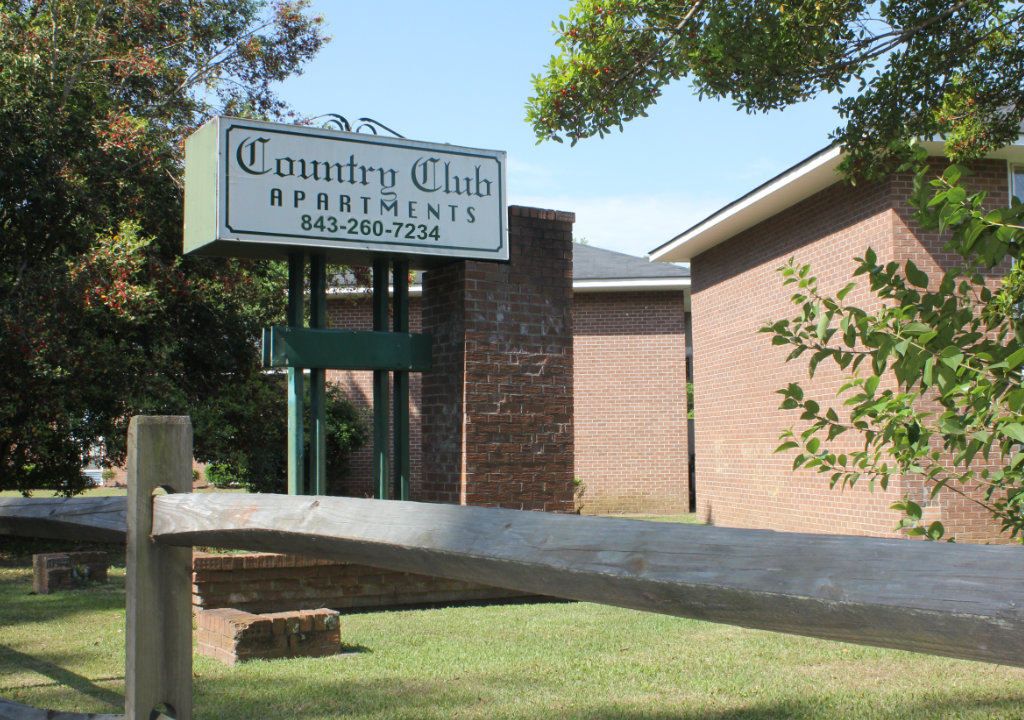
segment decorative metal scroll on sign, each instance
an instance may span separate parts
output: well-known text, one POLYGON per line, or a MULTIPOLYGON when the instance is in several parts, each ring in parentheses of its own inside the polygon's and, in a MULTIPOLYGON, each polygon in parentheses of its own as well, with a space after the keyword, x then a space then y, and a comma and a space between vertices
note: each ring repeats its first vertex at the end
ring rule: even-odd
POLYGON ((353 125, 344 116, 334 113, 326 113, 313 119, 330 118, 322 125, 325 127, 332 125, 336 125, 338 129, 347 132, 361 132, 365 131, 375 135, 379 134, 378 128, 387 132, 400 139, 405 139, 405 137, 382 123, 373 119, 364 117, 358 119, 358 123, 353 131, 353 125))

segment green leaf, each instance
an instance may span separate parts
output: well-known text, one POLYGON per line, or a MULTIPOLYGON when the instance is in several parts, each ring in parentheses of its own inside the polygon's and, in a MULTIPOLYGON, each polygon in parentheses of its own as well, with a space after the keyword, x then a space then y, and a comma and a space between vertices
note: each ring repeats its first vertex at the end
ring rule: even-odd
POLYGON ((1017 441, 1018 442, 1024 443, 1024 424, 1011 422, 999 424, 996 429, 999 434, 1017 441))
POLYGON ((957 346, 951 345, 943 349, 939 354, 939 361, 948 367, 955 369, 963 362, 964 356, 960 349, 957 346))
POLYGON ((927 288, 929 283, 929 279, 927 274, 919 269, 912 261, 908 259, 905 265, 905 273, 908 281, 914 286, 922 288, 927 288))
POLYGON ((825 332, 828 327, 831 320, 831 313, 821 313, 818 320, 815 330, 816 337, 820 341, 824 341, 825 332))
POLYGON ((1004 361, 1009 369, 1013 369, 1024 363, 1024 346, 1008 356, 1004 361))
POLYGON ((864 387, 865 392, 869 397, 873 397, 880 381, 879 375, 872 375, 865 380, 864 387))
POLYGON ((902 326, 902 334, 909 336, 920 336, 932 330, 931 326, 918 322, 912 322, 902 326))
POLYGON ((922 370, 922 383, 925 388, 933 384, 933 371, 935 363, 935 359, 933 355, 927 359, 922 370))
POLYGON ((836 293, 836 298, 841 301, 845 299, 846 295, 856 287, 858 283, 851 282, 843 288, 836 293))

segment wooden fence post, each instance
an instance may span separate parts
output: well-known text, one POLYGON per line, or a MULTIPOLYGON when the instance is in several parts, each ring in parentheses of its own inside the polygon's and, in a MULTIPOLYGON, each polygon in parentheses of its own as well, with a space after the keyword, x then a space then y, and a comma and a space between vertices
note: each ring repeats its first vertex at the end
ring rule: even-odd
POLYGON ((192 428, 188 417, 156 417, 138 416, 131 420, 128 437, 128 475, 125 714, 126 720, 151 720, 155 712, 183 720, 192 719, 192 674, 191 547, 173 547, 155 543, 151 537, 153 514, 153 491, 162 487, 169 493, 190 493, 192 488, 192 428))

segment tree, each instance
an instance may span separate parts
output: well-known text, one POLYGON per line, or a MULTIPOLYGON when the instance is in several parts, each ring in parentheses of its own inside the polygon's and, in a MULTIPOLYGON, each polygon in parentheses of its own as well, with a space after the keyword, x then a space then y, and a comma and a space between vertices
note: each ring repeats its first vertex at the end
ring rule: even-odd
MULTIPOLYGON (((811 268, 791 263, 782 270, 785 285, 795 285, 796 317, 765 326, 775 344, 792 346, 791 360, 808 352, 811 377, 822 362, 831 362, 849 374, 837 408, 820 406, 797 381, 782 390, 783 407, 795 410, 807 427, 785 434, 780 450, 800 449, 794 464, 826 474, 832 484, 854 484, 861 478, 884 486, 896 474, 919 474, 934 491, 963 492, 986 507, 1012 537, 1024 531, 1024 394, 1021 383, 1024 331, 1019 308, 1024 295, 1024 275, 1017 264, 998 288, 984 274, 1021 257, 1024 237, 1023 207, 985 208, 986 197, 967 192, 962 164, 1017 139, 1024 116, 1024 6, 1016 2, 901 0, 879 4, 855 1, 580 0, 556 26, 560 51, 538 77, 527 114, 539 139, 572 140, 603 134, 646 111, 670 82, 689 76, 699 96, 730 100, 748 112, 776 110, 823 93, 836 93, 843 125, 832 136, 846 151, 842 167, 851 183, 902 169, 915 171, 919 225, 949 233, 949 248, 963 257, 963 263, 932 279, 912 263, 880 265, 869 249, 857 267, 882 303, 877 311, 844 303, 853 283, 833 298, 820 292, 811 268), (949 168, 937 175, 914 141, 944 136, 949 168), (848 430, 863 434, 863 450, 846 454, 829 451, 828 443, 848 430), (942 463, 943 451, 952 454, 956 464, 942 463), (965 489, 980 485, 980 495, 965 489)), ((934 540, 945 535, 941 522, 923 526, 921 507, 907 499, 895 506, 906 514, 901 527, 934 540)))
POLYGON ((1020 98, 1024 81, 1024 45, 1020 41, 1024 10, 1018 2, 974 0, 896 0, 878 5, 864 0, 738 0, 579 0, 556 25, 558 54, 551 58, 545 74, 534 76, 535 96, 528 101, 527 117, 539 139, 577 140, 603 134, 644 113, 669 83, 688 77, 700 97, 731 100, 738 108, 751 112, 775 111, 824 93, 839 93, 838 110, 846 124, 833 134, 848 153, 846 170, 858 176, 889 171, 906 159, 909 140, 945 135, 951 159, 978 157, 1017 138, 1024 111, 1020 98))
MULTIPOLYGON (((183 139, 210 115, 220 113, 281 119, 288 113, 272 86, 299 71, 325 42, 319 19, 307 16, 305 0, 267 5, 260 0, 6 0, 0 3, 0 292, 0 489, 56 488, 71 495, 83 486, 81 467, 92 456, 107 465, 123 461, 127 420, 136 413, 189 414, 224 397, 240 397, 260 375, 254 338, 284 312, 283 278, 274 264, 181 257, 183 139)), ((202 459, 219 441, 214 423, 196 437, 196 455, 202 459)))

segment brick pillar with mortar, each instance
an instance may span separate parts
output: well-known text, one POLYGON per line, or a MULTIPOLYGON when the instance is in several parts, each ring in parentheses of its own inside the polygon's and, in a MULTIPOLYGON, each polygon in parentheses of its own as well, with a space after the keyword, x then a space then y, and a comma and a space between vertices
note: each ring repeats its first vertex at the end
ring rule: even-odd
POLYGON ((573 213, 513 206, 509 208, 509 263, 461 261, 424 274, 423 331, 433 336, 433 368, 422 377, 422 414, 423 480, 412 492, 415 500, 571 513, 573 506, 572 242, 573 213))

